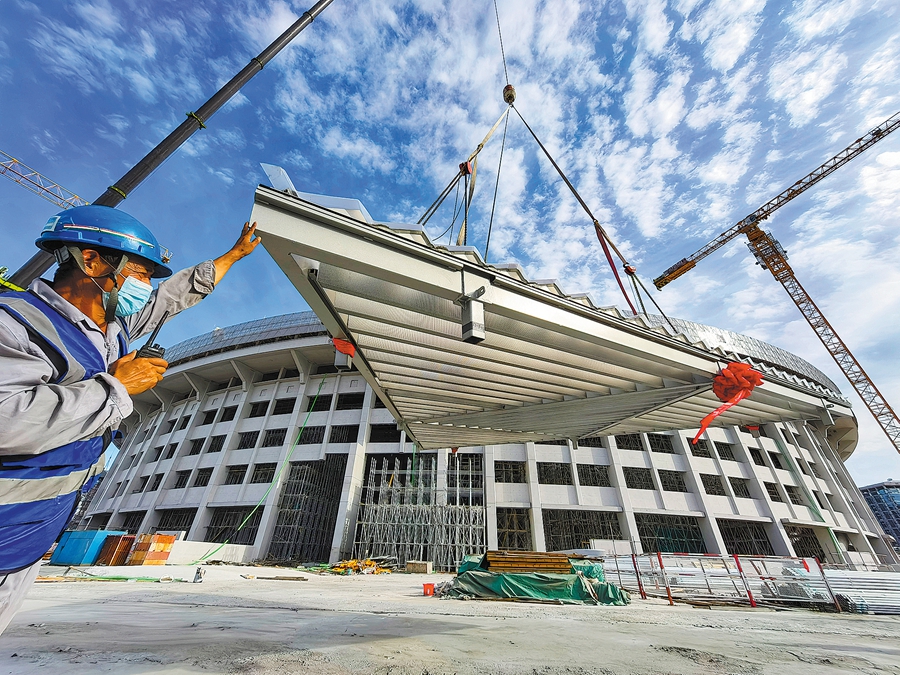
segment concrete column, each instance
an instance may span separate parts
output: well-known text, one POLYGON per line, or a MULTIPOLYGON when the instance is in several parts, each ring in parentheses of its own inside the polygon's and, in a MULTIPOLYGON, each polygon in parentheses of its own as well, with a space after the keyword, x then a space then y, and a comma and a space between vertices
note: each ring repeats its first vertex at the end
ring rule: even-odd
POLYGON ((496 491, 495 472, 494 466, 495 446, 486 445, 483 452, 485 473, 484 480, 484 494, 486 529, 486 542, 488 550, 497 550, 498 545, 496 491))
POLYGON ((540 495, 536 463, 536 452, 534 443, 528 441, 525 445, 526 453, 527 476, 530 500, 529 517, 531 526, 532 546, 535 551, 546 551, 546 546, 543 526, 542 511, 542 503, 540 495))
POLYGON ((333 563, 350 556, 352 551, 366 466, 366 452, 367 426, 374 399, 374 394, 370 387, 366 386, 363 406, 360 416, 359 430, 356 444, 349 451, 340 501, 337 514, 329 561, 333 563))
MULTIPOLYGON (((726 545, 713 515, 711 506, 707 500, 707 496, 700 477, 700 472, 693 464, 693 456, 690 449, 690 440, 686 438, 680 433, 676 433, 673 437, 674 445, 683 453, 687 467, 686 482, 697 498, 701 505, 705 517, 699 519, 699 526, 703 535, 708 553, 724 554, 727 552, 726 545)), ((721 480, 727 482, 712 441, 707 440, 711 447, 711 453, 721 480)), ((725 490, 730 492, 730 485, 725 490)))
POLYGON ((610 481, 617 492, 617 496, 623 510, 620 523, 623 529, 622 535, 629 541, 631 546, 636 553, 642 553, 643 551, 634 514, 633 506, 626 485, 619 451, 616 445, 614 436, 609 436, 604 439, 607 445, 610 462, 610 481))

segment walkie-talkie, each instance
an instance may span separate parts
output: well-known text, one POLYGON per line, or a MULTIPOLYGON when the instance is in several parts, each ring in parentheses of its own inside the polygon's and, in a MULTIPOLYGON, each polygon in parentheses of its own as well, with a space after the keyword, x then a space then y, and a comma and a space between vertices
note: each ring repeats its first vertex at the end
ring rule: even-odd
POLYGON ((159 345, 154 343, 161 328, 168 317, 169 313, 167 310, 163 315, 151 334, 146 343, 141 347, 136 356, 138 358, 163 358, 165 353, 165 349, 159 345))

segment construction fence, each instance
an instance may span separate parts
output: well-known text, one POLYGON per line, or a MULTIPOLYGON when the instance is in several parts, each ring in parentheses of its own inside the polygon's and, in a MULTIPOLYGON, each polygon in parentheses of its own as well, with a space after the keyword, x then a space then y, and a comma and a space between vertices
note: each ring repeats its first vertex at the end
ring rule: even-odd
POLYGON ((754 556, 653 553, 649 554, 612 556, 604 559, 607 579, 643 597, 659 597, 698 605, 735 604, 748 604, 753 607, 763 604, 793 604, 860 613, 900 614, 900 573, 888 571, 858 571, 823 567, 816 559, 754 556))

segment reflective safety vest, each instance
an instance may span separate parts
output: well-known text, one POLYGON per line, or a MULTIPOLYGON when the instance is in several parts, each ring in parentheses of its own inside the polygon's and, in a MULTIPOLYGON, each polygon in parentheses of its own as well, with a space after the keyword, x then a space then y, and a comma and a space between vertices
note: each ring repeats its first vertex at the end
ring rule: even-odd
MULTIPOLYGON (((29 567, 43 556, 66 527, 77 506, 79 495, 91 488, 104 468, 104 451, 113 433, 109 429, 102 435, 66 444, 35 455, 0 456, 0 576, 29 567)), ((53 365, 59 375, 50 384, 65 386, 89 379, 108 369, 105 358, 91 341, 73 324, 32 292, 0 293, 0 311, 5 311, 25 328, 31 340, 39 345, 53 365)), ((119 338, 120 354, 127 353, 128 345, 121 332, 119 338)))

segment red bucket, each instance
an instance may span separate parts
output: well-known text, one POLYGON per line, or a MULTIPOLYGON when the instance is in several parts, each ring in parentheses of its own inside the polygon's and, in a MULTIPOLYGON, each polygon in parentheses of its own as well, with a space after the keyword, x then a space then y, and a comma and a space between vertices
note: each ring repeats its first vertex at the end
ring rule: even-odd
POLYGON ((434 596, 435 583, 423 583, 423 596, 434 596))

